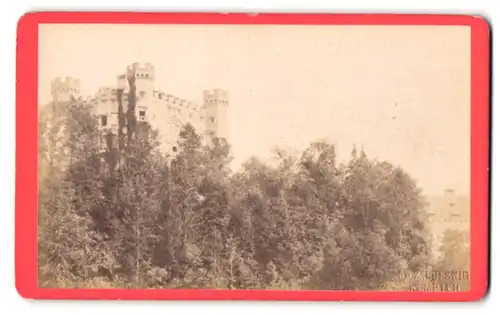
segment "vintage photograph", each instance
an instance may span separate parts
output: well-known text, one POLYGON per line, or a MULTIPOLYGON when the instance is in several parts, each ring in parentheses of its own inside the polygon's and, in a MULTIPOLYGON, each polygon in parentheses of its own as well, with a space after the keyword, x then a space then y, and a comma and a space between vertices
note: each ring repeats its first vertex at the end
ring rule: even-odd
POLYGON ((45 288, 211 289, 425 291, 469 291, 470 240, 471 36, 469 26, 237 25, 40 24, 39 28, 38 93, 39 107, 38 168, 38 286, 45 288))

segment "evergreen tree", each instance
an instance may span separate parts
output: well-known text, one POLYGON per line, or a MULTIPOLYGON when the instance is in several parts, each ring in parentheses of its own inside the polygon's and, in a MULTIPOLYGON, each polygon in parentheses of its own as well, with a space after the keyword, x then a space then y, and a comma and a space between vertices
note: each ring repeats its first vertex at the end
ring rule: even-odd
MULTIPOLYGON (((123 90, 118 93, 119 130, 106 133, 99 129, 91 107, 81 101, 73 100, 64 106, 48 107, 40 113, 39 173, 39 251, 40 283, 45 286, 84 287, 88 286, 148 288, 219 288, 330 289, 381 289, 394 282, 402 272, 428 270, 430 254, 424 200, 414 180, 400 168, 389 163, 369 159, 363 149, 354 148, 348 164, 338 164, 334 145, 315 141, 296 157, 278 148, 274 164, 267 164, 254 157, 246 162, 240 172, 232 173, 229 167, 231 160, 229 143, 219 138, 206 146, 191 124, 183 127, 173 156, 164 156, 159 150, 157 132, 147 124, 135 120, 135 81, 131 78, 127 109, 123 108, 123 90), (108 146, 102 147, 103 134, 108 146)), ((449 232, 443 248, 443 258, 433 269, 462 268, 468 248, 449 232)))
POLYGON ((88 105, 77 100, 73 100, 66 104, 52 104, 42 109, 39 122, 39 162, 41 173, 39 179, 39 263, 41 284, 52 286, 84 286, 92 272, 83 266, 93 266, 97 264, 96 275, 102 261, 103 252, 94 250, 99 235, 92 230, 92 204, 96 204, 101 197, 99 193, 99 154, 95 136, 96 132, 95 120, 88 105))

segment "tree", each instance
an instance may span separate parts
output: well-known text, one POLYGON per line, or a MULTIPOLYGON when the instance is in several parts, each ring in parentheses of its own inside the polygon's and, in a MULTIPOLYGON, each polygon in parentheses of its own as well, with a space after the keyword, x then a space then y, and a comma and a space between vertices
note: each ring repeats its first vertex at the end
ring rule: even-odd
MULTIPOLYGON (((145 287, 146 279, 153 266, 152 259, 155 247, 159 242, 159 232, 157 226, 161 208, 162 187, 158 185, 163 174, 162 170, 167 163, 157 151, 158 144, 155 133, 151 131, 144 137, 137 137, 128 143, 125 150, 121 153, 124 161, 107 183, 109 193, 106 208, 109 212, 108 217, 111 234, 110 242, 112 242, 115 256, 119 264, 120 273, 130 276, 130 280, 134 287, 145 287)), ((142 128, 149 128, 147 125, 142 128)))
MULTIPOLYGON (((230 171, 231 151, 230 144, 219 138, 207 144, 190 124, 182 127, 175 154, 167 157, 159 151, 157 132, 150 126, 135 119, 135 83, 131 77, 127 108, 123 108, 123 91, 118 91, 119 130, 100 130, 90 106, 75 99, 65 106, 49 107, 41 112, 39 152, 40 168, 40 214, 39 245, 40 279, 43 285, 74 287, 88 286, 150 288, 230 288, 319 289, 384 289, 403 272, 429 271, 429 241, 426 229, 425 202, 414 180, 400 168, 389 163, 370 159, 363 150, 353 149, 350 162, 338 164, 335 146, 318 140, 296 154, 276 147, 274 163, 266 163, 254 157, 244 164, 240 172, 230 171), (106 147, 102 147, 102 139, 107 140, 106 147)), ((460 265, 462 254, 468 251, 451 232, 446 234, 443 258, 434 270, 469 267, 460 265)))
POLYGON ((321 287, 345 289, 369 289, 383 287, 385 283, 395 278, 407 268, 414 272, 425 269, 429 263, 429 241, 424 229, 426 225, 424 211, 425 203, 414 181, 400 169, 387 162, 370 161, 363 150, 359 155, 353 150, 352 158, 348 165, 339 167, 337 196, 335 216, 332 222, 332 239, 325 257, 325 268, 321 273, 321 287))
POLYGON ((40 167, 39 188, 39 261, 40 281, 42 286, 84 286, 89 277, 89 270, 83 267, 99 263, 101 252, 91 250, 94 246, 98 235, 92 231, 91 207, 86 207, 90 201, 94 202, 100 198, 99 189, 99 154, 94 136, 96 131, 95 120, 88 105, 78 100, 73 100, 66 104, 54 104, 48 105, 41 110, 39 124, 39 163, 40 167))
POLYGON ((470 242, 469 233, 466 231, 447 229, 443 234, 441 245, 439 249, 440 253, 439 259, 433 271, 439 278, 434 282, 444 285, 458 285, 460 290, 469 290, 470 286, 469 280, 470 264, 470 242))

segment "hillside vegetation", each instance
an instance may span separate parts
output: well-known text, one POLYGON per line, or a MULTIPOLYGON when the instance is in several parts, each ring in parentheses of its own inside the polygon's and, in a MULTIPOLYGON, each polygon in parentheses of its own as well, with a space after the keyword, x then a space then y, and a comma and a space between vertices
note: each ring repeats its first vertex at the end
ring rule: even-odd
POLYGON ((402 169, 387 162, 375 160, 354 149, 349 163, 337 163, 335 146, 320 142, 313 143, 298 157, 291 157, 277 150, 273 167, 256 158, 248 160, 238 173, 230 170, 230 144, 218 138, 209 146, 203 146, 200 137, 190 125, 184 126, 179 138, 177 155, 171 158, 160 153, 155 131, 146 126, 140 127, 129 117, 126 132, 108 136, 103 153, 95 117, 87 104, 74 100, 54 115, 48 106, 40 115, 39 144, 39 285, 45 287, 177 288, 366 290, 371 289, 408 289, 408 284, 399 280, 403 272, 423 272, 437 268, 453 268, 455 249, 437 266, 431 266, 429 226, 425 208, 426 202, 412 178, 402 169))

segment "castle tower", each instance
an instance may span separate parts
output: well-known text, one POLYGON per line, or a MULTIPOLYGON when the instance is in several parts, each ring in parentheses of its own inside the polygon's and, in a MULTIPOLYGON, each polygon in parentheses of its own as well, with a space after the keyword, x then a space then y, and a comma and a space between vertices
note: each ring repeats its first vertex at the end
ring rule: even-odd
POLYGON ((60 103, 67 102, 71 100, 71 98, 77 98, 80 94, 80 80, 74 78, 68 77, 63 78, 55 78, 51 83, 51 92, 52 98, 54 103, 60 103))
POLYGON ((95 96, 94 103, 94 114, 98 115, 99 121, 98 125, 102 129, 107 130, 116 133, 118 126, 118 103, 116 98, 117 92, 115 87, 111 86, 106 86, 99 88, 95 96))
MULTIPOLYGON (((137 90, 137 96, 140 97, 145 95, 143 94, 148 94, 148 96, 152 96, 154 87, 155 70, 153 66, 149 63, 142 65, 138 63, 134 63, 126 67, 126 73, 127 79, 133 77, 135 78, 135 83, 137 90)), ((118 85, 124 85, 123 79, 119 79, 118 85)), ((128 85, 128 81, 124 83, 128 85)))
POLYGON ((209 139, 217 138, 228 139, 228 112, 229 96, 227 91, 219 89, 215 89, 213 92, 209 91, 204 91, 203 103, 205 108, 206 116, 206 132, 209 139))
POLYGON ((124 75, 118 76, 117 84, 119 89, 123 89, 124 93, 123 97, 125 106, 127 103, 127 96, 130 91, 129 79, 134 78, 136 90, 136 116, 139 121, 146 121, 148 116, 148 111, 154 100, 154 86, 155 70, 153 66, 149 63, 142 65, 136 62, 128 66, 124 75))

